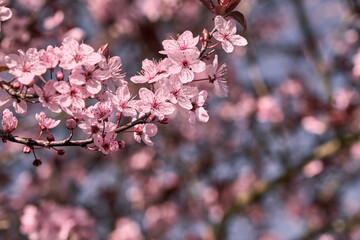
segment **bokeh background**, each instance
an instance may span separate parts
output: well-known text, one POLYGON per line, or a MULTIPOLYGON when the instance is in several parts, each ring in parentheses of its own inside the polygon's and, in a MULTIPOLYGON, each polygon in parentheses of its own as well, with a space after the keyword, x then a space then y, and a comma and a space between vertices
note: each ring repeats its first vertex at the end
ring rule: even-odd
MULTIPOLYGON (((248 46, 235 49, 233 54, 227 55, 219 48, 219 61, 228 65, 229 98, 218 98, 207 84, 201 85, 210 92, 207 108, 210 116, 209 122, 190 127, 186 116, 179 113, 172 117, 168 125, 161 125, 153 148, 134 142, 132 134, 121 134, 127 145, 125 149, 104 157, 101 153, 78 148, 67 148, 64 157, 45 149, 36 152, 44 163, 38 168, 32 166, 32 157, 22 153, 22 146, 12 143, 0 144, 0 240, 36 239, 45 240, 105 239, 110 240, 288 240, 302 239, 335 240, 360 240, 360 101, 359 94, 360 72, 359 34, 360 28, 360 3, 356 0, 243 0, 236 9, 245 15, 248 25, 246 33, 238 24, 239 31, 249 42, 248 46)), ((2 24, 0 47, 0 62, 3 66, 5 55, 32 47, 43 48, 50 44, 59 45, 64 37, 71 36, 96 48, 108 42, 111 56, 121 56, 127 79, 139 72, 143 58, 159 59, 163 40, 187 30, 199 35, 204 28, 212 29, 214 16, 197 0, 14 0, 5 2, 13 11, 13 17, 2 24)), ((34 114, 39 109, 35 105, 20 122, 18 135, 34 136, 38 135, 34 114)), ((67 135, 59 128, 56 137, 62 138, 67 135)))

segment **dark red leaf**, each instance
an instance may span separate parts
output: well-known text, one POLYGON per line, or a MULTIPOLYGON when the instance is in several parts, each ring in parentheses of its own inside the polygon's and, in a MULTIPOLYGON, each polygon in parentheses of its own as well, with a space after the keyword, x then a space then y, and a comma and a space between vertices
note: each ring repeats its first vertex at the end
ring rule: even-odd
POLYGON ((232 18, 239 22, 243 27, 245 32, 246 30, 247 25, 246 21, 245 16, 241 13, 237 11, 236 11, 229 13, 227 16, 232 18))
POLYGON ((242 0, 230 0, 230 1, 226 10, 226 12, 230 12, 234 10, 241 1, 242 0))
POLYGON ((218 15, 224 16, 226 12, 226 6, 221 5, 217 5, 215 8, 215 13, 218 15))
POLYGON ((203 3, 202 4, 212 12, 215 12, 215 7, 212 1, 213 0, 198 0, 203 3))

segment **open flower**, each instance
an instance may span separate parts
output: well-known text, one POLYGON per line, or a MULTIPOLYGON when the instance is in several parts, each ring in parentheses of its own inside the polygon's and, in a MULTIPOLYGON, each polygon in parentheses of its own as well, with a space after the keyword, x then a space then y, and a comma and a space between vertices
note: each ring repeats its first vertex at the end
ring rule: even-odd
POLYGON ((100 62, 102 58, 101 54, 94 51, 94 49, 90 46, 84 43, 80 44, 74 39, 70 37, 68 37, 63 40, 62 45, 63 43, 63 48, 61 49, 60 58, 60 67, 68 70, 72 69, 77 66, 85 64, 94 65, 100 62))
POLYGON ((195 125, 196 119, 198 119, 198 121, 205 122, 206 122, 209 120, 209 116, 207 112, 204 108, 203 106, 206 100, 207 96, 207 92, 204 90, 203 90, 196 96, 191 100, 192 106, 193 106, 191 110, 190 109, 189 121, 191 125, 195 125))
POLYGON ((12 112, 8 109, 6 109, 3 111, 2 128, 3 130, 10 133, 11 132, 15 130, 17 126, 18 121, 16 117, 14 117, 12 112))
POLYGON ((60 122, 60 120, 57 120, 57 121, 51 118, 46 118, 46 114, 43 112, 40 113, 35 115, 36 118, 39 124, 41 131, 45 131, 44 130, 48 131, 48 130, 56 127, 60 122))
POLYGON ((160 120, 164 118, 166 116, 164 115, 169 115, 173 113, 175 109, 172 103, 167 102, 168 99, 164 90, 165 89, 159 88, 161 89, 156 90, 155 94, 151 91, 150 90, 145 88, 141 88, 139 91, 140 100, 137 103, 137 108, 140 113, 145 114, 149 112, 153 115, 157 116, 160 120))
POLYGON ((149 123, 145 124, 139 124, 135 127, 134 132, 134 138, 137 142, 141 143, 141 140, 146 144, 149 146, 153 146, 154 143, 151 141, 150 137, 154 137, 157 133, 158 129, 156 125, 149 123))
POLYGON ((9 73, 13 75, 17 78, 19 82, 25 85, 29 85, 31 86, 34 82, 34 77, 39 76, 45 73, 47 69, 44 63, 39 60, 39 56, 38 52, 35 48, 31 48, 24 53, 22 50, 18 50, 19 54, 20 55, 12 54, 5 56, 6 65, 10 68, 9 73))
POLYGON ((226 80, 227 79, 226 64, 221 65, 218 69, 218 57, 216 54, 213 61, 213 64, 209 65, 207 65, 206 70, 207 73, 209 78, 210 83, 214 84, 216 94, 220 96, 226 97, 228 94, 228 88, 226 80))
POLYGON ((51 79, 41 88, 35 84, 34 87, 35 92, 37 93, 39 97, 39 101, 41 102, 43 107, 47 107, 49 109, 54 112, 59 113, 61 112, 61 110, 58 104, 58 96, 56 93, 56 89, 54 88, 55 80, 51 79))
POLYGON ((196 50, 192 50, 185 52, 177 51, 169 54, 169 58, 172 62, 172 64, 169 68, 169 70, 168 70, 170 74, 178 74, 179 77, 182 83, 186 83, 191 82, 194 78, 194 72, 199 73, 204 71, 206 67, 205 63, 198 59, 199 57, 199 52, 196 50))
POLYGON ((125 116, 129 116, 133 118, 135 118, 137 114, 136 109, 136 101, 132 100, 131 101, 131 97, 128 86, 122 86, 117 89, 116 94, 117 95, 110 95, 111 100, 115 108, 125 116))
POLYGON ((196 95, 198 94, 198 90, 196 87, 185 85, 176 77, 173 74, 167 82, 166 80, 166 85, 165 85, 167 90, 170 94, 170 99, 168 100, 174 104, 178 103, 180 106, 186 109, 191 110, 192 106, 190 99, 196 95))
POLYGON ((247 41, 244 37, 235 34, 236 32, 236 25, 235 20, 231 19, 227 22, 223 17, 219 16, 216 16, 215 20, 214 20, 217 31, 213 35, 216 40, 221 42, 222 47, 225 51, 225 52, 229 53, 233 52, 234 48, 233 44, 234 45, 239 46, 243 46, 247 45, 247 41))
POLYGON ((197 45, 199 40, 199 36, 198 36, 194 38, 192 32, 187 30, 179 36, 177 40, 172 39, 170 40, 163 40, 162 44, 165 50, 164 51, 160 51, 160 53, 165 54, 167 54, 176 51, 186 51, 196 49, 196 45, 197 45))
POLYGON ((134 76, 130 78, 131 81, 135 83, 154 83, 169 75, 168 73, 159 71, 159 64, 152 61, 148 59, 144 59, 146 60, 143 60, 142 65, 143 70, 142 70, 140 75, 134 76))
POLYGON ((107 155, 108 153, 117 151, 119 149, 119 145, 117 141, 115 140, 117 135, 115 132, 109 132, 104 136, 102 136, 98 134, 94 135, 94 143, 104 155, 107 155))

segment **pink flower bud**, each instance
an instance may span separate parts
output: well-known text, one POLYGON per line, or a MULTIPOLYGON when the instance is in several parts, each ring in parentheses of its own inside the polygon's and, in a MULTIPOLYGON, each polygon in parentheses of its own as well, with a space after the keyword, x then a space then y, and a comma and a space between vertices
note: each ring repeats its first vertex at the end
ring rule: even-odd
POLYGON ((76 127, 76 120, 75 120, 72 118, 68 119, 67 118, 66 124, 66 128, 70 130, 74 130, 76 127))
POLYGON ((12 84, 12 88, 16 90, 18 90, 20 87, 20 83, 18 82, 13 82, 12 84))
POLYGON ((119 147, 119 149, 124 149, 125 147, 125 141, 121 140, 118 141, 119 147))
POLYGON ((101 54, 106 58, 109 58, 109 49, 108 44, 104 44, 106 45, 103 45, 99 48, 97 52, 101 54))
POLYGON ((61 81, 62 79, 63 81, 64 76, 63 72, 59 71, 56 73, 56 76, 57 80, 61 81))
POLYGON ((55 137, 51 134, 50 133, 47 137, 47 140, 50 142, 55 141, 55 137))
POLYGON ((36 158, 33 162, 33 166, 37 167, 41 165, 42 163, 41 159, 40 158, 36 158))
POLYGON ((24 146, 23 151, 26 155, 27 154, 31 153, 31 148, 28 146, 24 146))
POLYGON ((121 112, 117 112, 116 115, 117 120, 120 121, 122 117, 122 113, 121 112))
POLYGON ((60 149, 56 152, 59 153, 57 154, 61 156, 65 154, 65 150, 64 149, 60 149))

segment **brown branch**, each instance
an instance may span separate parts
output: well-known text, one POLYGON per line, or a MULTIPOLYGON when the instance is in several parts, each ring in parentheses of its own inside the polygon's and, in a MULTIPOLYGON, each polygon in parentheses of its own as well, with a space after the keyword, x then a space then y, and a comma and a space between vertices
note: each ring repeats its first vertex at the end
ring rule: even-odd
POLYGON ((338 137, 326 142, 315 148, 312 154, 302 159, 302 161, 297 165, 286 170, 286 172, 277 178, 269 182, 265 182, 260 180, 255 184, 253 189, 249 192, 238 196, 236 200, 225 211, 224 215, 220 222, 215 229, 215 235, 217 240, 226 239, 226 225, 229 219, 233 216, 237 214, 242 211, 251 204, 256 202, 263 196, 275 187, 286 182, 297 174, 302 171, 303 167, 310 161, 314 159, 318 159, 322 160, 333 155, 338 152, 344 147, 349 147, 353 143, 358 140, 359 134, 350 134, 352 135, 338 137))
POLYGON ((204 55, 205 51, 207 50, 208 46, 211 41, 212 36, 213 34, 216 30, 215 26, 214 28, 209 34, 207 38, 208 39, 204 39, 205 43, 201 45, 203 46, 202 47, 200 51, 199 58, 200 60, 204 58, 207 55, 204 55))
POLYGON ((4 81, 0 81, 0 88, 4 90, 10 95, 17 98, 25 100, 25 99, 34 98, 38 98, 38 95, 36 94, 28 94, 22 93, 13 88, 9 83, 4 81))
MULTIPOLYGON (((75 146, 84 147, 89 144, 93 143, 93 141, 92 137, 86 139, 78 140, 71 140, 67 139, 60 141, 54 141, 50 142, 45 140, 35 140, 31 138, 26 138, 15 136, 6 132, 7 131, 0 130, 0 138, 2 138, 8 141, 9 141, 30 146, 37 146, 49 148, 51 147, 68 146, 75 146)), ((147 114, 142 117, 134 121, 124 125, 115 129, 114 132, 118 133, 126 130, 137 125, 138 124, 146 123, 146 121, 150 114, 147 114)))

